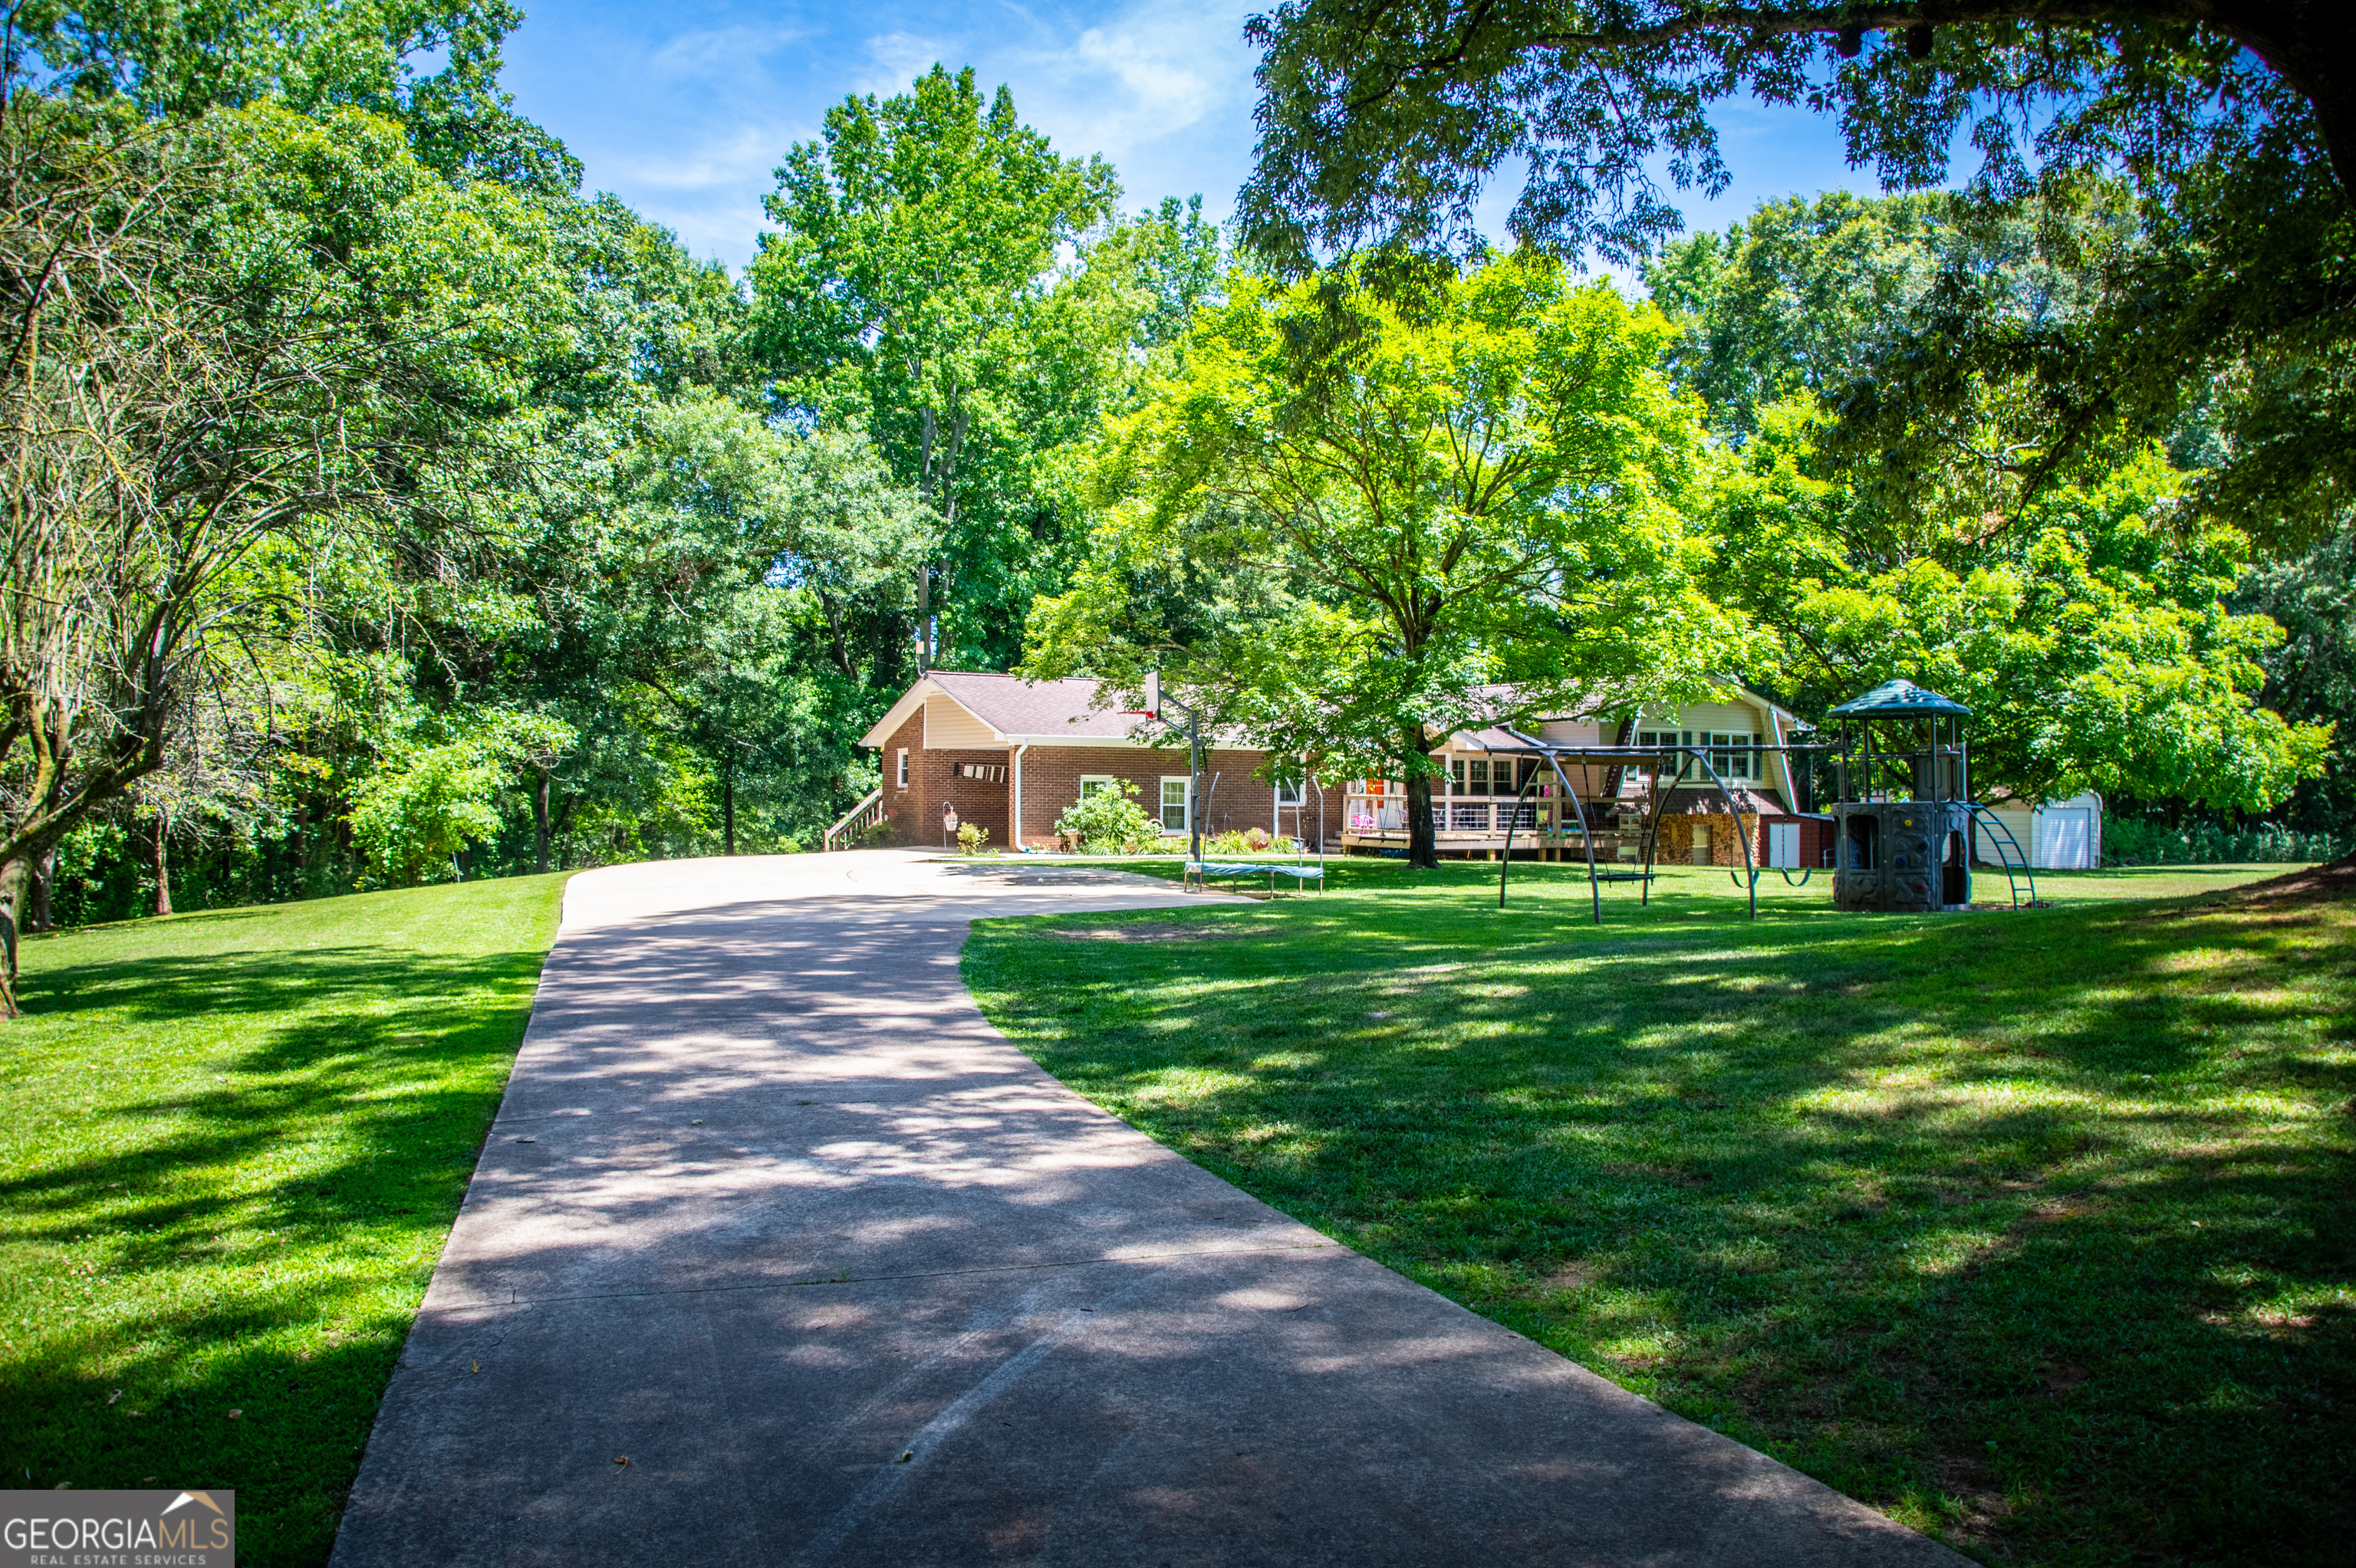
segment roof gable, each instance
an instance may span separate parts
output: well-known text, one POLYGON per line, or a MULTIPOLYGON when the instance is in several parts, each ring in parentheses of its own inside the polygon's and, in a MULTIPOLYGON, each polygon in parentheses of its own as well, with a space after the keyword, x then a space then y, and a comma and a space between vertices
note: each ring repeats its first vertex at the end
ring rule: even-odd
POLYGON ((1077 740, 1114 745, 1141 743, 1138 731, 1148 722, 1140 716, 1092 706, 1102 683, 1091 677, 1034 681, 1006 674, 936 670, 921 677, 864 736, 860 744, 878 748, 918 709, 927 697, 937 696, 956 704, 991 731, 996 744, 1077 740))

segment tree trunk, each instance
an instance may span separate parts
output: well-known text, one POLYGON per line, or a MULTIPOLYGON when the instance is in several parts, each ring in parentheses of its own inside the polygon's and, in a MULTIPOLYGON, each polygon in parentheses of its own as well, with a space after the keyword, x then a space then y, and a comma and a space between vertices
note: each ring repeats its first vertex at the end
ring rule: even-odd
POLYGON ((536 871, 542 875, 549 871, 551 768, 541 767, 539 771, 538 786, 534 795, 534 805, 536 840, 536 871))
POLYGON ((724 854, 733 858, 736 853, 735 816, 734 795, 733 763, 723 764, 722 772, 723 837, 724 854))
POLYGON ((55 929, 53 904, 53 885, 58 850, 54 846, 31 860, 25 929, 29 932, 48 932, 55 929))
POLYGON ((155 888, 155 913, 158 916, 167 916, 173 913, 171 900, 167 852, 169 820, 167 809, 159 805, 155 813, 154 827, 154 869, 155 888))
POLYGON ((1420 760, 1425 739, 1419 725, 1407 736, 1402 756, 1409 773, 1407 780, 1409 841, 1408 864, 1416 869, 1436 869, 1438 865, 1430 775, 1416 765, 1420 760))
POLYGON ((918 567, 917 584, 917 671, 920 676, 927 672, 931 663, 931 568, 928 564, 918 567))
POLYGON ((23 908, 29 880, 30 857, 21 855, 0 863, 0 1018, 15 1018, 18 1012, 16 993, 18 939, 17 912, 23 908))

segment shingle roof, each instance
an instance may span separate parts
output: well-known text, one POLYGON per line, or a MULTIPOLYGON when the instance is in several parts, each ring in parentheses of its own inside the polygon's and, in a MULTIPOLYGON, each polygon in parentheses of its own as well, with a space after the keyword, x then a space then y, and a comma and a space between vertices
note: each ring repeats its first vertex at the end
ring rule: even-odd
POLYGON ((993 729, 1009 737, 1066 736, 1129 740, 1135 730, 1150 727, 1150 721, 1135 715, 1091 706, 1102 682, 1087 677, 1033 682, 1011 675, 934 670, 926 677, 993 729))
MULTIPOLYGON (((1660 809, 1664 816, 1699 815, 1723 815, 1726 811, 1726 796, 1713 786, 1687 784, 1672 789, 1660 809)), ((1794 815, 1772 791, 1751 783, 1728 783, 1728 791, 1734 796, 1741 811, 1770 817, 1794 815)))

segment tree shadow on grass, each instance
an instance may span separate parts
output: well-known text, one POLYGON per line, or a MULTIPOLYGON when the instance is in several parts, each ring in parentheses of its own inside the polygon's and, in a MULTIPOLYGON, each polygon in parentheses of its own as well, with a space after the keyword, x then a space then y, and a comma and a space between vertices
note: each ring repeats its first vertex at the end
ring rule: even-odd
POLYGON ((2352 1522, 2345 1468, 2356 1380, 2351 1118, 2334 1113, 2356 1087, 2356 1066, 2307 1025, 2327 993, 2286 989, 2286 972, 2347 973, 2348 926, 2203 920, 2196 936, 2143 904, 1914 921, 1764 906, 1755 924, 1667 894, 1598 930, 1541 901, 1509 918, 1378 894, 1296 914, 1293 941, 1129 949, 1110 974, 992 931, 969 963, 1002 1019, 1054 1072, 1243 1186, 1520 1329, 1863 1496, 2001 1555, 2050 1563, 2107 1560, 2126 1544, 2161 1561, 2329 1562, 2352 1522), (1128 990, 1111 1031, 1087 991, 1128 990), (1061 1007, 1023 1017, 1024 997, 1061 993, 1061 1007))
POLYGON ((322 1562, 380 1398, 472 1169, 528 1016, 539 952, 460 957, 350 945, 78 965, 42 973, 31 999, 38 1015, 102 1011, 111 1027, 154 1030, 201 1017, 230 1028, 179 1048, 203 1087, 114 1100, 69 1135, 96 1147, 64 1148, 0 1184, 0 1243, 24 1257, 65 1258, 56 1277, 26 1283, 22 1298, 40 1329, 0 1347, 0 1467, 21 1485, 227 1487, 240 1492, 241 1560, 256 1564, 322 1562))

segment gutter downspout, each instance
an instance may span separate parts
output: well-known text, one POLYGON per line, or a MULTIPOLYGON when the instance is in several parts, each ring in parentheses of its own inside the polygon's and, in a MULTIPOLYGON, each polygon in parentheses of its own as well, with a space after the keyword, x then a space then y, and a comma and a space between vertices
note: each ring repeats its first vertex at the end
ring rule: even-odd
POLYGON ((1789 753, 1782 749, 1787 742, 1778 712, 1771 706, 1766 709, 1772 743, 1777 749, 1774 753, 1781 776, 1781 785, 1786 809, 1796 816, 1798 812, 1798 797, 1793 775, 1789 753))
POLYGON ((1023 852, 1023 843, 1022 837, 1023 809, 1023 759, 1031 742, 1023 742, 1016 747, 1012 759, 1012 812, 1010 837, 1012 841, 1010 847, 1015 854, 1023 852))

